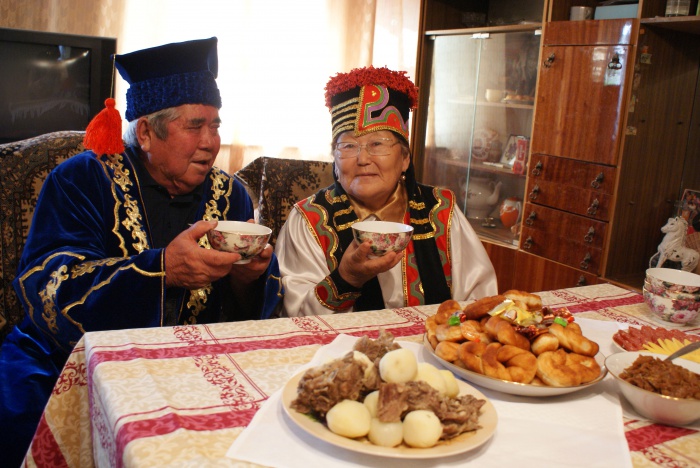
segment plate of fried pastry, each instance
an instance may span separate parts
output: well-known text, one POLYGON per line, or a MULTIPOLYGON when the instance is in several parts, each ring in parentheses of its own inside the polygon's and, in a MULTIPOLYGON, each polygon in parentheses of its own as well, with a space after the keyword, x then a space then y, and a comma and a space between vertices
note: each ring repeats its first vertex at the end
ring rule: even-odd
POLYGON ((517 290, 511 290, 499 295, 486 297, 462 307, 457 301, 449 300, 442 303, 435 314, 427 318, 424 346, 443 366, 467 381, 489 389, 522 396, 541 397, 568 394, 594 385, 602 380, 607 373, 598 344, 584 336, 573 315, 565 308, 553 310, 543 306, 539 295, 517 290))

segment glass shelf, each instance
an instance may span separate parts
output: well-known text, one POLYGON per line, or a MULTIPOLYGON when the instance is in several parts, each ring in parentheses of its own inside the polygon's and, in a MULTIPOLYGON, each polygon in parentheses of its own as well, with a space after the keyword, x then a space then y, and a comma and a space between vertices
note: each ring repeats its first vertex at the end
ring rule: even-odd
POLYGON ((521 27, 483 28, 482 34, 474 34, 474 30, 458 32, 453 30, 441 35, 434 31, 430 34, 433 40, 427 118, 425 124, 422 173, 425 183, 449 188, 455 192, 459 206, 480 237, 510 247, 518 246, 519 241, 518 222, 512 228, 511 221, 504 216, 505 226, 500 218, 502 205, 507 198, 511 203, 520 202, 522 212, 526 178, 525 173, 528 156, 533 114, 540 41, 539 29, 529 24, 521 27))

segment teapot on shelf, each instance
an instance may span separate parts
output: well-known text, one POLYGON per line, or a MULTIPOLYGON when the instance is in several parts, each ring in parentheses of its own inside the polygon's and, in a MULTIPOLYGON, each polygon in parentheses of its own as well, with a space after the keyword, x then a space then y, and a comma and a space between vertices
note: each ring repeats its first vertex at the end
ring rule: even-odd
POLYGON ((510 228, 513 226, 519 221, 522 210, 522 202, 516 197, 509 197, 504 200, 501 205, 499 211, 500 219, 505 228, 510 228))
POLYGON ((486 177, 479 177, 473 176, 469 178, 468 187, 466 178, 463 178, 460 182, 462 193, 466 198, 467 216, 473 218, 487 218, 499 200, 502 183, 500 181, 496 182, 486 177))

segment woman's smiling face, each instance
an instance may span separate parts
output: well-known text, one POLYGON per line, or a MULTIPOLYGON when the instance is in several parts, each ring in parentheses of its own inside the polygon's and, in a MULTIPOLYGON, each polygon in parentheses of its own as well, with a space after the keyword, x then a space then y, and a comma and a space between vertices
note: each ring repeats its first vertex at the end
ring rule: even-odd
POLYGON ((351 132, 345 132, 340 134, 336 140, 334 153, 337 178, 344 190, 351 196, 371 210, 377 210, 384 206, 394 191, 400 179, 402 173, 408 169, 410 162, 410 156, 393 132, 386 130, 382 130, 358 137, 354 137, 351 132), (368 153, 367 146, 378 141, 382 141, 391 145, 388 154, 379 156, 373 156, 368 153), (337 148, 340 143, 350 143, 362 145, 359 152, 356 156, 349 155, 345 158, 337 148))

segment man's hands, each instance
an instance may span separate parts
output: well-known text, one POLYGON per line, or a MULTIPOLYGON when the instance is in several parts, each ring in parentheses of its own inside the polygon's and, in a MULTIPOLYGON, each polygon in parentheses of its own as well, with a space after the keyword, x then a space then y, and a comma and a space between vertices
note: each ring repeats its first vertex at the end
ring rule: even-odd
POLYGON ((273 251, 272 246, 268 245, 259 255, 246 264, 233 265, 242 258, 239 254, 201 248, 197 242, 208 231, 216 226, 217 221, 199 221, 177 236, 165 249, 166 287, 181 287, 187 289, 195 289, 203 287, 212 282, 230 274, 232 287, 237 291, 256 280, 267 268, 271 260, 273 251))
POLYGON ((369 258, 371 251, 371 243, 367 241, 360 245, 353 240, 344 254, 338 269, 340 276, 351 285, 357 288, 361 288, 366 282, 379 274, 389 270, 399 263, 403 257, 404 252, 389 252, 383 256, 378 258, 369 258))

